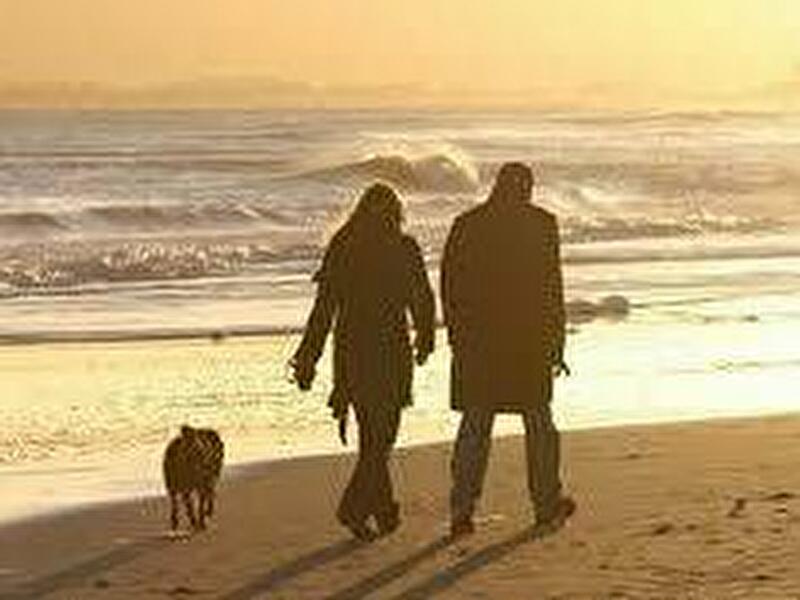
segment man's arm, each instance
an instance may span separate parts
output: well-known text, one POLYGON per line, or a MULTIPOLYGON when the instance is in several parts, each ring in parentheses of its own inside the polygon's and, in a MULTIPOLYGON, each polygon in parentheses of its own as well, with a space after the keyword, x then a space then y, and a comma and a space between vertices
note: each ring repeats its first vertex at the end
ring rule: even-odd
POLYGON ((454 222, 450 230, 446 241, 442 260, 440 276, 440 290, 444 322, 448 332, 448 340, 451 346, 454 345, 463 322, 460 312, 463 308, 459 292, 459 285, 463 283, 461 266, 463 259, 463 227, 461 219, 457 218, 454 222))
POLYGON ((548 358, 553 367, 561 368, 564 361, 564 350, 566 334, 566 319, 560 251, 559 232, 556 218, 552 217, 549 221, 546 229, 545 242, 545 272, 544 284, 545 338, 547 346, 548 358))

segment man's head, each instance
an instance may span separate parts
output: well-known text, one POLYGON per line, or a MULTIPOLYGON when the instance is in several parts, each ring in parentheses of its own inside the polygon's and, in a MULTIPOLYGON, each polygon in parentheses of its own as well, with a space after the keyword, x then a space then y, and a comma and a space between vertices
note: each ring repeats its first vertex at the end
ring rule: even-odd
POLYGON ((494 187, 489 198, 490 202, 502 204, 520 204, 529 202, 532 194, 534 179, 532 170, 526 165, 520 162, 510 162, 503 165, 498 173, 494 187))

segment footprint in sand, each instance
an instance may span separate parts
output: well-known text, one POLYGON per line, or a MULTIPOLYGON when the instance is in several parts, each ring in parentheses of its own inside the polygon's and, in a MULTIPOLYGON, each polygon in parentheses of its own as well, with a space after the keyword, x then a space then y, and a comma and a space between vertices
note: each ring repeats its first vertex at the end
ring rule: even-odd
POLYGON ((674 526, 670 523, 662 523, 653 528, 651 535, 654 536, 660 536, 668 534, 674 530, 674 526))
POLYGON ((168 591, 169 596, 174 596, 178 597, 195 595, 199 593, 199 591, 186 586, 177 586, 168 591))
POLYGON ((764 500, 770 502, 779 502, 792 500, 796 498, 796 494, 788 492, 778 492, 764 497, 764 500))
POLYGON ((736 498, 733 507, 728 511, 727 516, 730 518, 740 518, 743 514, 747 506, 747 500, 744 498, 736 498))
POLYGON ((784 529, 781 527, 773 527, 769 529, 770 532, 774 534, 781 535, 784 533, 784 529))

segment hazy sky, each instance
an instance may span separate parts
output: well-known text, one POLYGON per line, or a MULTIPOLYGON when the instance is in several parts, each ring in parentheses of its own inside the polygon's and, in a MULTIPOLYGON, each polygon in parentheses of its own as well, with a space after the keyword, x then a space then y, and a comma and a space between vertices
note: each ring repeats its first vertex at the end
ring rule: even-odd
POLYGON ((217 76, 264 76, 334 85, 416 83, 448 89, 466 86, 494 90, 533 88, 541 85, 567 89, 606 83, 681 90, 699 94, 751 87, 800 76, 800 0, 0 0, 0 81, 61 80, 95 80, 126 83, 217 76))

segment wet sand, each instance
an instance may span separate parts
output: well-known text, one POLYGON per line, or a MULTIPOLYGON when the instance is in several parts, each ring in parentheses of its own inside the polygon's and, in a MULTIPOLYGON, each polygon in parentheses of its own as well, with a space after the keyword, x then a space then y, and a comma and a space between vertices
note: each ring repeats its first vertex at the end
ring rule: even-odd
POLYGON ((513 437, 496 439, 476 535, 452 545, 446 543, 449 446, 440 444, 399 450, 393 463, 405 521, 397 534, 370 545, 354 544, 333 520, 333 509, 351 465, 352 456, 311 457, 257 465, 227 476, 220 489, 219 514, 208 532, 173 540, 166 535, 167 507, 163 498, 108 505, 14 524, 0 530, 0 598, 228 598, 461 598, 800 598, 800 416, 785 417, 607 429, 571 433, 564 436, 566 482, 579 504, 579 511, 565 529, 551 537, 536 540, 530 528, 532 518, 526 497, 520 439, 513 437))

